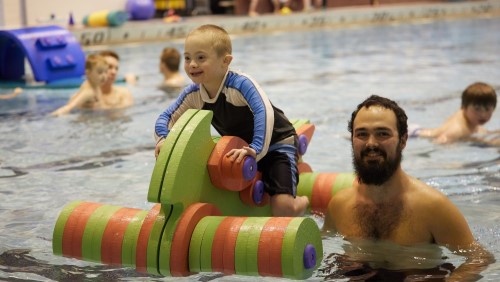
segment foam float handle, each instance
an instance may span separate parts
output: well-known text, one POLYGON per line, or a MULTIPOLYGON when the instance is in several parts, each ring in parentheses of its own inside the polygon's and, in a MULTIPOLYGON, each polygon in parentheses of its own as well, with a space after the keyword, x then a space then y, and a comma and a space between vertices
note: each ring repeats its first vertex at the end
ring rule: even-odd
POLYGON ((264 184, 261 178, 261 174, 262 173, 258 172, 252 182, 250 186, 239 192, 240 200, 247 205, 251 207, 261 207, 269 204, 270 200, 270 195, 265 192, 264 188, 264 184))
POLYGON ((243 163, 241 170, 243 177, 245 181, 250 181, 254 179, 257 173, 257 163, 255 158, 250 156, 248 156, 244 158, 243 163))
POLYGON ((303 156, 306 152, 309 144, 312 138, 315 128, 314 124, 307 123, 300 126, 300 127, 296 129, 296 132, 298 136, 298 142, 299 140, 298 149, 299 155, 303 156))
POLYGON ((218 188, 231 191, 241 191, 249 186, 257 173, 257 164, 255 158, 248 156, 246 156, 242 162, 233 162, 226 155, 231 149, 239 149, 248 145, 245 141, 238 137, 232 136, 223 136, 218 141, 210 156, 207 166, 212 184, 218 188))

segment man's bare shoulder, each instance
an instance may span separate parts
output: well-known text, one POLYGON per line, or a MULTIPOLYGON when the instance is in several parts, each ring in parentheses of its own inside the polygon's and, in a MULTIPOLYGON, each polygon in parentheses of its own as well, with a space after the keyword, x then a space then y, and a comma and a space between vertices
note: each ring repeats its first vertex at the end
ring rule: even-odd
POLYGON ((422 211, 435 211, 435 208, 439 209, 444 204, 448 204, 449 200, 445 194, 439 190, 427 184, 420 180, 410 176, 411 185, 411 189, 408 190, 410 191, 407 195, 408 203, 412 203, 422 211))
POLYGON ((333 201, 338 202, 344 202, 354 197, 357 190, 355 187, 347 187, 343 189, 334 194, 334 195, 332 198, 333 201))
POLYGON ((337 214, 341 212, 339 211, 348 208, 351 203, 355 200, 357 191, 356 188, 352 187, 348 187, 341 190, 334 194, 334 195, 330 200, 328 206, 329 213, 333 215, 337 215, 337 214))

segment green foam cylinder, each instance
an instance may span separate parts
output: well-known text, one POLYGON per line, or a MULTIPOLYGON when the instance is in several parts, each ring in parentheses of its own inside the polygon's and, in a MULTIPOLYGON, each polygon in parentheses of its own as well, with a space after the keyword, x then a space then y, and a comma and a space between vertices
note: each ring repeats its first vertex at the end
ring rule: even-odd
POLYGON ((283 240, 282 251, 282 266, 283 276, 290 279, 306 279, 312 276, 313 272, 321 263, 323 255, 323 250, 320 231, 314 220, 310 218, 298 217, 291 220, 287 227, 283 240), (304 251, 307 245, 311 244, 315 248, 317 257, 315 267, 308 269, 305 268, 304 263, 304 251))
POLYGON ((82 203, 82 201, 74 201, 64 206, 63 210, 60 213, 56 222, 53 232, 53 237, 52 241, 53 253, 56 255, 62 256, 63 252, 62 251, 62 242, 65 225, 68 219, 73 211, 78 205, 82 203))
POLYGON ((127 266, 131 266, 135 267, 136 251, 137 242, 140 230, 148 211, 143 211, 139 211, 134 217, 129 224, 125 232, 122 244, 122 265, 127 266))

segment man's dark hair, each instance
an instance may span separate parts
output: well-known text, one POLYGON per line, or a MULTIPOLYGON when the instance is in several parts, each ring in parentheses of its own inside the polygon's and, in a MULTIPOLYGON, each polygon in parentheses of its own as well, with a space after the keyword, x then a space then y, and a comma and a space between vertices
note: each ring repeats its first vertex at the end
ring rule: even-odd
POLYGON ((404 110, 394 101, 387 98, 376 95, 372 95, 358 105, 356 110, 351 114, 351 119, 348 123, 348 130, 351 134, 351 140, 353 136, 353 122, 359 111, 362 107, 368 108, 372 106, 379 106, 393 111, 396 117, 397 121, 397 125, 399 137, 400 140, 408 131, 407 116, 404 110))

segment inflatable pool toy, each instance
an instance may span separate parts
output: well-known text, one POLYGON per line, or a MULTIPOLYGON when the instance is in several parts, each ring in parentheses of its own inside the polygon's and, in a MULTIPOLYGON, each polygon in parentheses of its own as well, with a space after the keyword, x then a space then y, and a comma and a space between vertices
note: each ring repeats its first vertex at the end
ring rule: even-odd
MULTIPOLYGON (((228 275, 267 276, 303 279, 309 278, 321 263, 323 256, 323 250, 320 231, 314 220, 308 217, 271 217, 268 195, 264 192, 255 159, 248 156, 240 163, 229 162, 223 155, 230 150, 248 144, 240 138, 232 136, 214 137, 209 134, 213 112, 202 110, 189 110, 184 113, 171 130, 165 141, 152 173, 147 199, 155 205, 149 210, 142 210, 97 203, 76 201, 66 205, 60 213, 54 228, 53 239, 53 254, 111 265, 135 267, 138 272, 167 276, 187 276, 201 272, 221 272, 228 275)), ((314 126, 306 120, 294 120, 293 124, 299 137, 301 173, 298 194, 307 195, 311 198, 331 197, 336 191, 351 185, 353 180, 352 174, 326 174, 307 172, 312 170, 302 159, 314 132, 314 126)), ((325 208, 325 200, 313 200, 315 209, 325 208)))
POLYGON ((16 83, 24 82, 26 76, 31 76, 31 71, 34 81, 49 84, 59 80, 84 76, 84 69, 85 55, 79 43, 71 32, 61 27, 57 26, 42 26, 19 29, 0 30, 0 73, 0 81, 16 83))
POLYGON ((83 18, 83 25, 90 27, 117 27, 122 25, 128 20, 129 16, 128 12, 122 11, 114 11, 102 10, 100 11, 96 11, 91 13, 83 18))
POLYGON ((147 20, 153 18, 153 17, 155 13, 155 5, 153 0, 127 0, 126 5, 126 10, 129 15, 130 20, 147 20))

